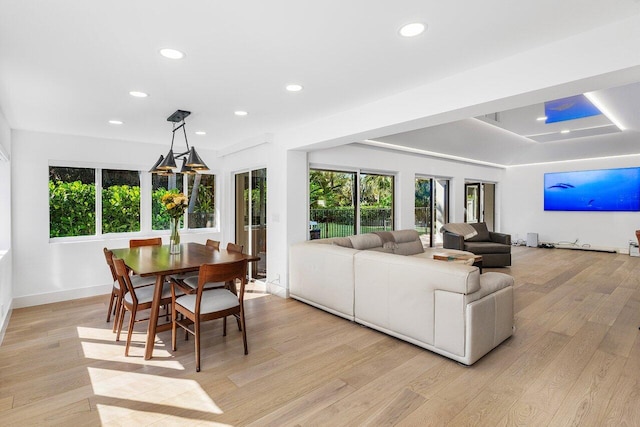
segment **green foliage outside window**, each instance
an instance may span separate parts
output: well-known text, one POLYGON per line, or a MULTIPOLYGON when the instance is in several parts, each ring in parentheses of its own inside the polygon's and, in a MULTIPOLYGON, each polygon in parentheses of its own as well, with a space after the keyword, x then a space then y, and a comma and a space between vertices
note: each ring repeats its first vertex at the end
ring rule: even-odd
POLYGON ((54 181, 49 181, 50 237, 81 236, 91 235, 95 234, 95 185, 91 184, 84 184, 79 181, 70 182, 54 181))
POLYGON ((102 190, 102 230, 103 234, 109 233, 134 232, 140 230, 140 186, 118 185, 113 185, 102 190))

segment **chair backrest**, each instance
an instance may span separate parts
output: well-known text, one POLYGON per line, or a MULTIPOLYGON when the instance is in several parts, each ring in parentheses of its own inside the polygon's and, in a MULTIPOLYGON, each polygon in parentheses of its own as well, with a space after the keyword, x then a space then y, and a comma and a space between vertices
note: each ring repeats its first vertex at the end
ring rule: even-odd
POLYGON ((226 247, 227 251, 237 252, 239 253, 243 253, 243 245, 238 245, 234 243, 229 242, 226 247))
POLYGON ((221 264, 202 264, 199 270, 196 304, 196 313, 200 313, 200 303, 205 284, 211 282, 233 282, 238 278, 240 281, 240 286, 238 290, 238 298, 242 306, 243 302, 247 272, 247 259, 221 264))
POLYGON ((132 248, 144 246, 161 246, 162 244, 162 240, 161 236, 156 238, 140 239, 130 239, 129 244, 130 248, 132 248))
POLYGON ((208 238, 205 245, 214 249, 219 249, 220 243, 220 241, 213 240, 208 238))
POLYGON ((105 247, 103 250, 105 257, 111 273, 112 274, 112 278, 114 282, 118 280, 114 266, 113 259, 113 252, 109 250, 105 247))
POLYGON ((117 258, 113 257, 113 263, 117 278, 120 283, 121 289, 122 289, 131 294, 134 304, 137 304, 137 298, 132 284, 130 279, 129 272, 128 268, 122 259, 117 258))

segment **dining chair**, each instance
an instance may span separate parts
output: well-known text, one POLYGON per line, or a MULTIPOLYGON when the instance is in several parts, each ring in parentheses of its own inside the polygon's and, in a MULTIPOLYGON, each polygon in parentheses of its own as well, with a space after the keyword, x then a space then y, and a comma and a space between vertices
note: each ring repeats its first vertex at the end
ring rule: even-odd
MULTIPOLYGON (((200 372, 200 346, 201 322, 222 318, 232 315, 236 317, 240 322, 244 348, 244 355, 248 354, 243 298, 246 284, 247 259, 223 264, 205 264, 200 267, 198 279, 198 286, 195 294, 178 295, 179 290, 174 281, 171 286, 172 314, 172 350, 177 351, 177 327, 181 326, 188 334, 195 335, 196 372, 200 372), (238 295, 225 288, 212 289, 205 292, 204 285, 211 282, 225 282, 234 281, 237 279, 241 282, 238 295), (178 312, 182 315, 179 320, 178 312), (193 324, 193 329, 189 328, 193 324)), ((223 325, 223 336, 226 336, 226 321, 223 325)))
MULTIPOLYGON (((182 273, 170 276, 170 279, 181 282, 177 285, 182 287, 185 293, 190 289, 193 290, 197 287, 197 280, 198 272, 196 271, 194 272, 182 273), (190 283, 188 284, 181 283, 188 278, 194 278, 188 282, 190 283)), ((220 245, 220 241, 209 239, 207 239, 204 245, 215 250, 218 250, 220 245)))
MULTIPOLYGON (((106 322, 110 322, 110 318, 113 313, 114 318, 113 327, 113 332, 116 332, 120 310, 122 305, 122 300, 124 293, 124 289, 120 286, 120 282, 117 277, 113 261, 113 252, 104 247, 103 250, 107 264, 108 265, 112 276, 113 282, 112 290, 109 303, 106 322)), ((155 277, 143 277, 132 275, 130 278, 133 287, 136 288, 155 284, 155 277)))
POLYGON ((229 251, 243 253, 244 246, 243 245, 239 245, 231 242, 229 242, 226 247, 227 251, 229 251))
POLYGON ((220 246, 220 241, 209 239, 207 239, 205 245, 214 249, 218 250, 220 246))
MULTIPOLYGON (((194 293, 198 285, 198 272, 193 273, 188 273, 184 276, 174 278, 180 283, 175 283, 186 293, 194 293)), ((207 290, 224 287, 226 283, 222 282, 209 282, 205 284, 204 290, 207 290)), ((243 253, 243 246, 229 242, 227 245, 227 251, 243 253)), ((208 239, 206 245, 218 249, 220 242, 208 239)), ((232 292, 237 293, 235 290, 235 282, 232 292)))
MULTIPOLYGON (((119 316, 116 341, 119 341, 120 335, 122 328, 125 310, 130 312, 129 326, 125 351, 125 356, 128 356, 133 329, 136 322, 148 321, 148 318, 137 319, 137 312, 151 308, 155 287, 151 286, 135 288, 132 283, 128 267, 125 265, 124 260, 113 257, 113 262, 117 278, 119 280, 121 288, 126 290, 122 299, 122 307, 119 316)), ((164 283, 160 303, 166 305, 171 304, 172 300, 172 294, 171 287, 168 283, 164 283)))
POLYGON ((161 246, 162 244, 162 240, 161 236, 156 238, 140 239, 131 239, 129 242, 129 247, 132 248, 143 246, 161 246))

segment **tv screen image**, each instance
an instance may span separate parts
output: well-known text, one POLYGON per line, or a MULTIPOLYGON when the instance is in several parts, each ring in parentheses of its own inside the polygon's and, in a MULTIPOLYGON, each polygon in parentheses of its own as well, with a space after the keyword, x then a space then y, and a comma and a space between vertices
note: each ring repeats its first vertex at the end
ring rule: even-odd
POLYGON ((553 211, 640 211, 640 167, 626 168, 594 170, 548 173, 544 174, 544 210, 553 211))

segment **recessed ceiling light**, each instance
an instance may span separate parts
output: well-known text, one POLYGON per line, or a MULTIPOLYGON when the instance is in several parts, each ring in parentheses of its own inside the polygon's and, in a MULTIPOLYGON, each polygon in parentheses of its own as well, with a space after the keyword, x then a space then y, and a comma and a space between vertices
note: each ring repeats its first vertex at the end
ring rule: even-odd
POLYGON ((248 112, 239 110, 237 111, 236 111, 233 113, 237 116, 247 116, 248 114, 248 112))
POLYGON ((560 131, 561 134, 565 134, 570 133, 570 130, 566 129, 560 131))
POLYGON ((413 23, 407 24, 400 28, 399 34, 404 37, 414 37, 419 35, 424 32, 426 28, 425 24, 417 22, 418 23, 413 23))
POLYGON ((535 119, 538 121, 545 121, 547 118, 547 116, 542 116, 535 119))
POLYGON ((123 123, 123 121, 119 120, 110 120, 108 121, 110 124, 117 125, 122 125, 123 123))
POLYGON ((134 97, 143 98, 148 97, 148 94, 144 92, 138 91, 130 91, 129 94, 134 97))
POLYGON ((206 135, 206 132, 204 131, 195 131, 195 134, 198 135, 206 135))
POLYGON ((170 48, 164 48, 159 51, 159 52, 162 56, 167 58, 170 59, 180 59, 184 58, 185 54, 182 52, 178 50, 170 48))
POLYGON ((286 86, 286 90, 292 92, 297 92, 302 90, 303 88, 304 87, 298 84, 290 84, 286 86))

